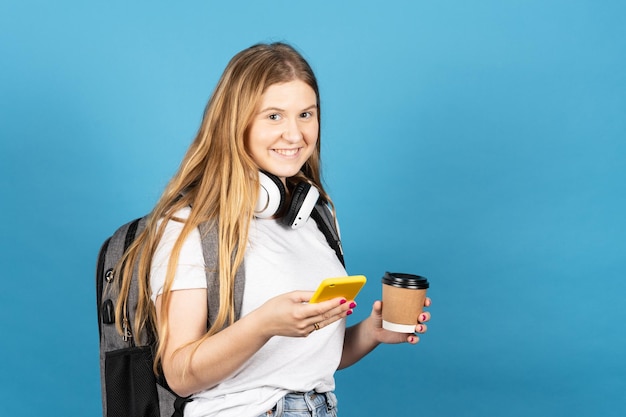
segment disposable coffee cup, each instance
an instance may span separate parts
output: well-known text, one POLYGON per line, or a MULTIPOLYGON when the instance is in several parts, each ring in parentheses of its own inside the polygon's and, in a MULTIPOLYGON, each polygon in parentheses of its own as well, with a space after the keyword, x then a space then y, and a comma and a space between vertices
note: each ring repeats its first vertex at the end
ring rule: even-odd
POLYGON ((396 332, 407 333, 414 333, 420 315, 423 311, 424 304, 429 283, 427 279, 421 276, 403 273, 394 273, 386 272, 382 279, 383 309, 382 313, 383 319, 382 325, 384 329, 396 332))

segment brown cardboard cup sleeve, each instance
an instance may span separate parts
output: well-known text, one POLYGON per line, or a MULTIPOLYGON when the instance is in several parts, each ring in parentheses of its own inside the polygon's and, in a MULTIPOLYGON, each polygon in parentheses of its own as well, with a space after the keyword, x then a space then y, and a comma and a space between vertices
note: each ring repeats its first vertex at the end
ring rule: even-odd
POLYGON ((429 287, 429 282, 425 277, 417 275, 402 273, 394 273, 386 272, 382 279, 383 317, 382 327, 387 330, 404 333, 414 333, 419 317, 423 310, 427 290, 429 287))

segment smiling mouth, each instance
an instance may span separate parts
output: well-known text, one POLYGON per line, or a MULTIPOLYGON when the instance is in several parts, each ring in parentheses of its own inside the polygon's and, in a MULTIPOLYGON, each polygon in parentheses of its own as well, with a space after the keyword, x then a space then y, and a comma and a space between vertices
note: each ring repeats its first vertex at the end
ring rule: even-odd
POLYGON ((300 150, 300 148, 295 148, 297 149, 273 149, 273 151, 283 156, 295 156, 300 150))

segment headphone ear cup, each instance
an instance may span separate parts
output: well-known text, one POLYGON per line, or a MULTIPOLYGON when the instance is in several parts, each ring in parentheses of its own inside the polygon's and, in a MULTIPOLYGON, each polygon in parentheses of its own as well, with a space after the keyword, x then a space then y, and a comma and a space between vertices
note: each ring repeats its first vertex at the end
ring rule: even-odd
POLYGON ((270 218, 278 213, 284 204, 286 193, 285 187, 278 177, 263 171, 259 171, 259 179, 260 185, 259 194, 254 212, 255 217, 260 218, 270 218))
POLYGON ((297 229, 303 226, 309 218, 320 196, 318 189, 305 181, 297 184, 293 191, 290 205, 285 215, 282 220, 284 224, 294 229, 297 229))

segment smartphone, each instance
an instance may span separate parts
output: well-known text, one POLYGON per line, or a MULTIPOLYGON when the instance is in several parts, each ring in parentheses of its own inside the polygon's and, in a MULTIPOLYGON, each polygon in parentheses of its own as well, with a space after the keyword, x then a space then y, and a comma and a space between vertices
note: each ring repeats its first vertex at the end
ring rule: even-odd
POLYGON ((310 303, 315 303, 332 299, 338 297, 343 297, 347 300, 354 300, 359 292, 366 282, 366 277, 362 275, 357 275, 353 276, 350 276, 324 279, 319 286, 309 302, 310 303))

